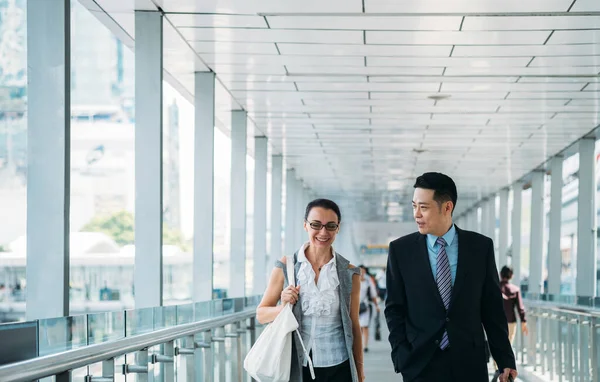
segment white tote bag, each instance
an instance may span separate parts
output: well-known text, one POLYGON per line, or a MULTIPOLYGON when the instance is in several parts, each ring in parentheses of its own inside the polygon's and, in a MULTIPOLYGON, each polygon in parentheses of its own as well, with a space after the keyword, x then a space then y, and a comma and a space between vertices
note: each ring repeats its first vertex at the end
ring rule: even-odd
MULTIPOLYGON (((308 361, 312 379, 315 379, 314 371, 312 363, 298 330, 299 325, 292 311, 292 307, 286 303, 281 311, 272 323, 267 326, 257 340, 247 355, 244 361, 244 368, 257 382, 286 382, 290 380, 292 345, 292 334, 296 332, 305 354, 308 361)), ((287 274, 290 285, 295 285, 293 257, 288 256, 286 261, 287 265, 287 274)))

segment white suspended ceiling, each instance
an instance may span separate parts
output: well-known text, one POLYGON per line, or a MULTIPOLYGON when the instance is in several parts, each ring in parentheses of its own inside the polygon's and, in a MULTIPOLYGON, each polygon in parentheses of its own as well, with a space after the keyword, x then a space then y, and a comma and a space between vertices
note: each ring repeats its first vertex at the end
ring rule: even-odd
POLYGON ((459 209, 519 179, 600 125, 600 0, 420 0, 310 0, 306 1, 254 0, 80 0, 97 13, 103 11, 120 26, 120 37, 134 41, 134 9, 161 10, 165 13, 165 68, 179 89, 191 99, 194 92, 193 71, 215 71, 220 82, 217 89, 218 118, 226 124, 228 109, 245 108, 251 119, 251 134, 268 136, 273 153, 283 153, 288 167, 293 167, 306 186, 321 194, 335 195, 374 209, 373 214, 386 214, 386 206, 400 214, 395 202, 408 207, 414 178, 425 171, 442 171, 452 176, 459 186, 459 209))

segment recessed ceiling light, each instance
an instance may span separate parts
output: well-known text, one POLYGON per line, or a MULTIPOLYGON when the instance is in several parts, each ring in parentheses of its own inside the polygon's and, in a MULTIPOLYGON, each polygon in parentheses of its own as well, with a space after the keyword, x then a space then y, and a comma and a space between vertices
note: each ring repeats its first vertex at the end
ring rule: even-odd
POLYGON ((443 94, 435 94, 427 97, 427 98, 438 101, 441 100, 447 99, 451 97, 451 95, 443 94))

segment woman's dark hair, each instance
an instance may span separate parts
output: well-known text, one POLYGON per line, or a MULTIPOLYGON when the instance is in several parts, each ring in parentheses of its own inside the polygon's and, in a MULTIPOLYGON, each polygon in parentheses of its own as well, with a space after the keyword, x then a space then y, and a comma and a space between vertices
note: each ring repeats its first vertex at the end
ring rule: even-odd
POLYGON ((326 199, 316 199, 307 204, 305 215, 304 219, 307 220, 309 214, 312 209, 318 207, 334 211, 338 218, 338 224, 341 223, 341 213, 338 205, 334 202, 330 200, 326 199))
POLYGON ((513 275, 513 271, 512 267, 507 266, 503 266, 500 273, 502 279, 511 279, 513 275))

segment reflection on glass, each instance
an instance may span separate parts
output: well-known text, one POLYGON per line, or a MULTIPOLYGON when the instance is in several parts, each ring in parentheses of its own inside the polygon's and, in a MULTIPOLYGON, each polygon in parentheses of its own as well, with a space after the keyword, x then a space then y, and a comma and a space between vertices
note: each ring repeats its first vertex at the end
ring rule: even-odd
POLYGON ((177 306, 165 306, 161 307, 154 307, 154 329, 158 329, 171 327, 177 325, 177 306))
POLYGON ((147 333, 152 331, 154 327, 154 308, 145 308, 143 309, 129 310, 125 312, 126 316, 126 336, 130 336, 138 334, 147 333))
POLYGON ((213 300, 212 302, 211 300, 212 306, 212 316, 214 317, 218 316, 222 316, 223 314, 224 309, 223 300, 213 300))
POLYGON ((73 349, 79 348, 87 345, 87 327, 86 316, 82 315, 81 316, 65 317, 39 320, 39 352, 40 356, 58 353, 73 349))
POLYGON ((177 320, 177 325, 190 323, 194 321, 194 304, 182 304, 184 305, 180 305, 176 306, 177 314, 176 312, 177 320))
POLYGON ((119 339, 125 337, 125 313, 121 311, 109 312, 87 315, 88 325, 87 323, 88 331, 88 344, 95 344, 119 339))
POLYGON ((205 302, 201 302, 194 304, 194 319, 196 322, 205 319, 209 318, 213 316, 213 307, 214 305, 212 301, 203 301, 205 302))

